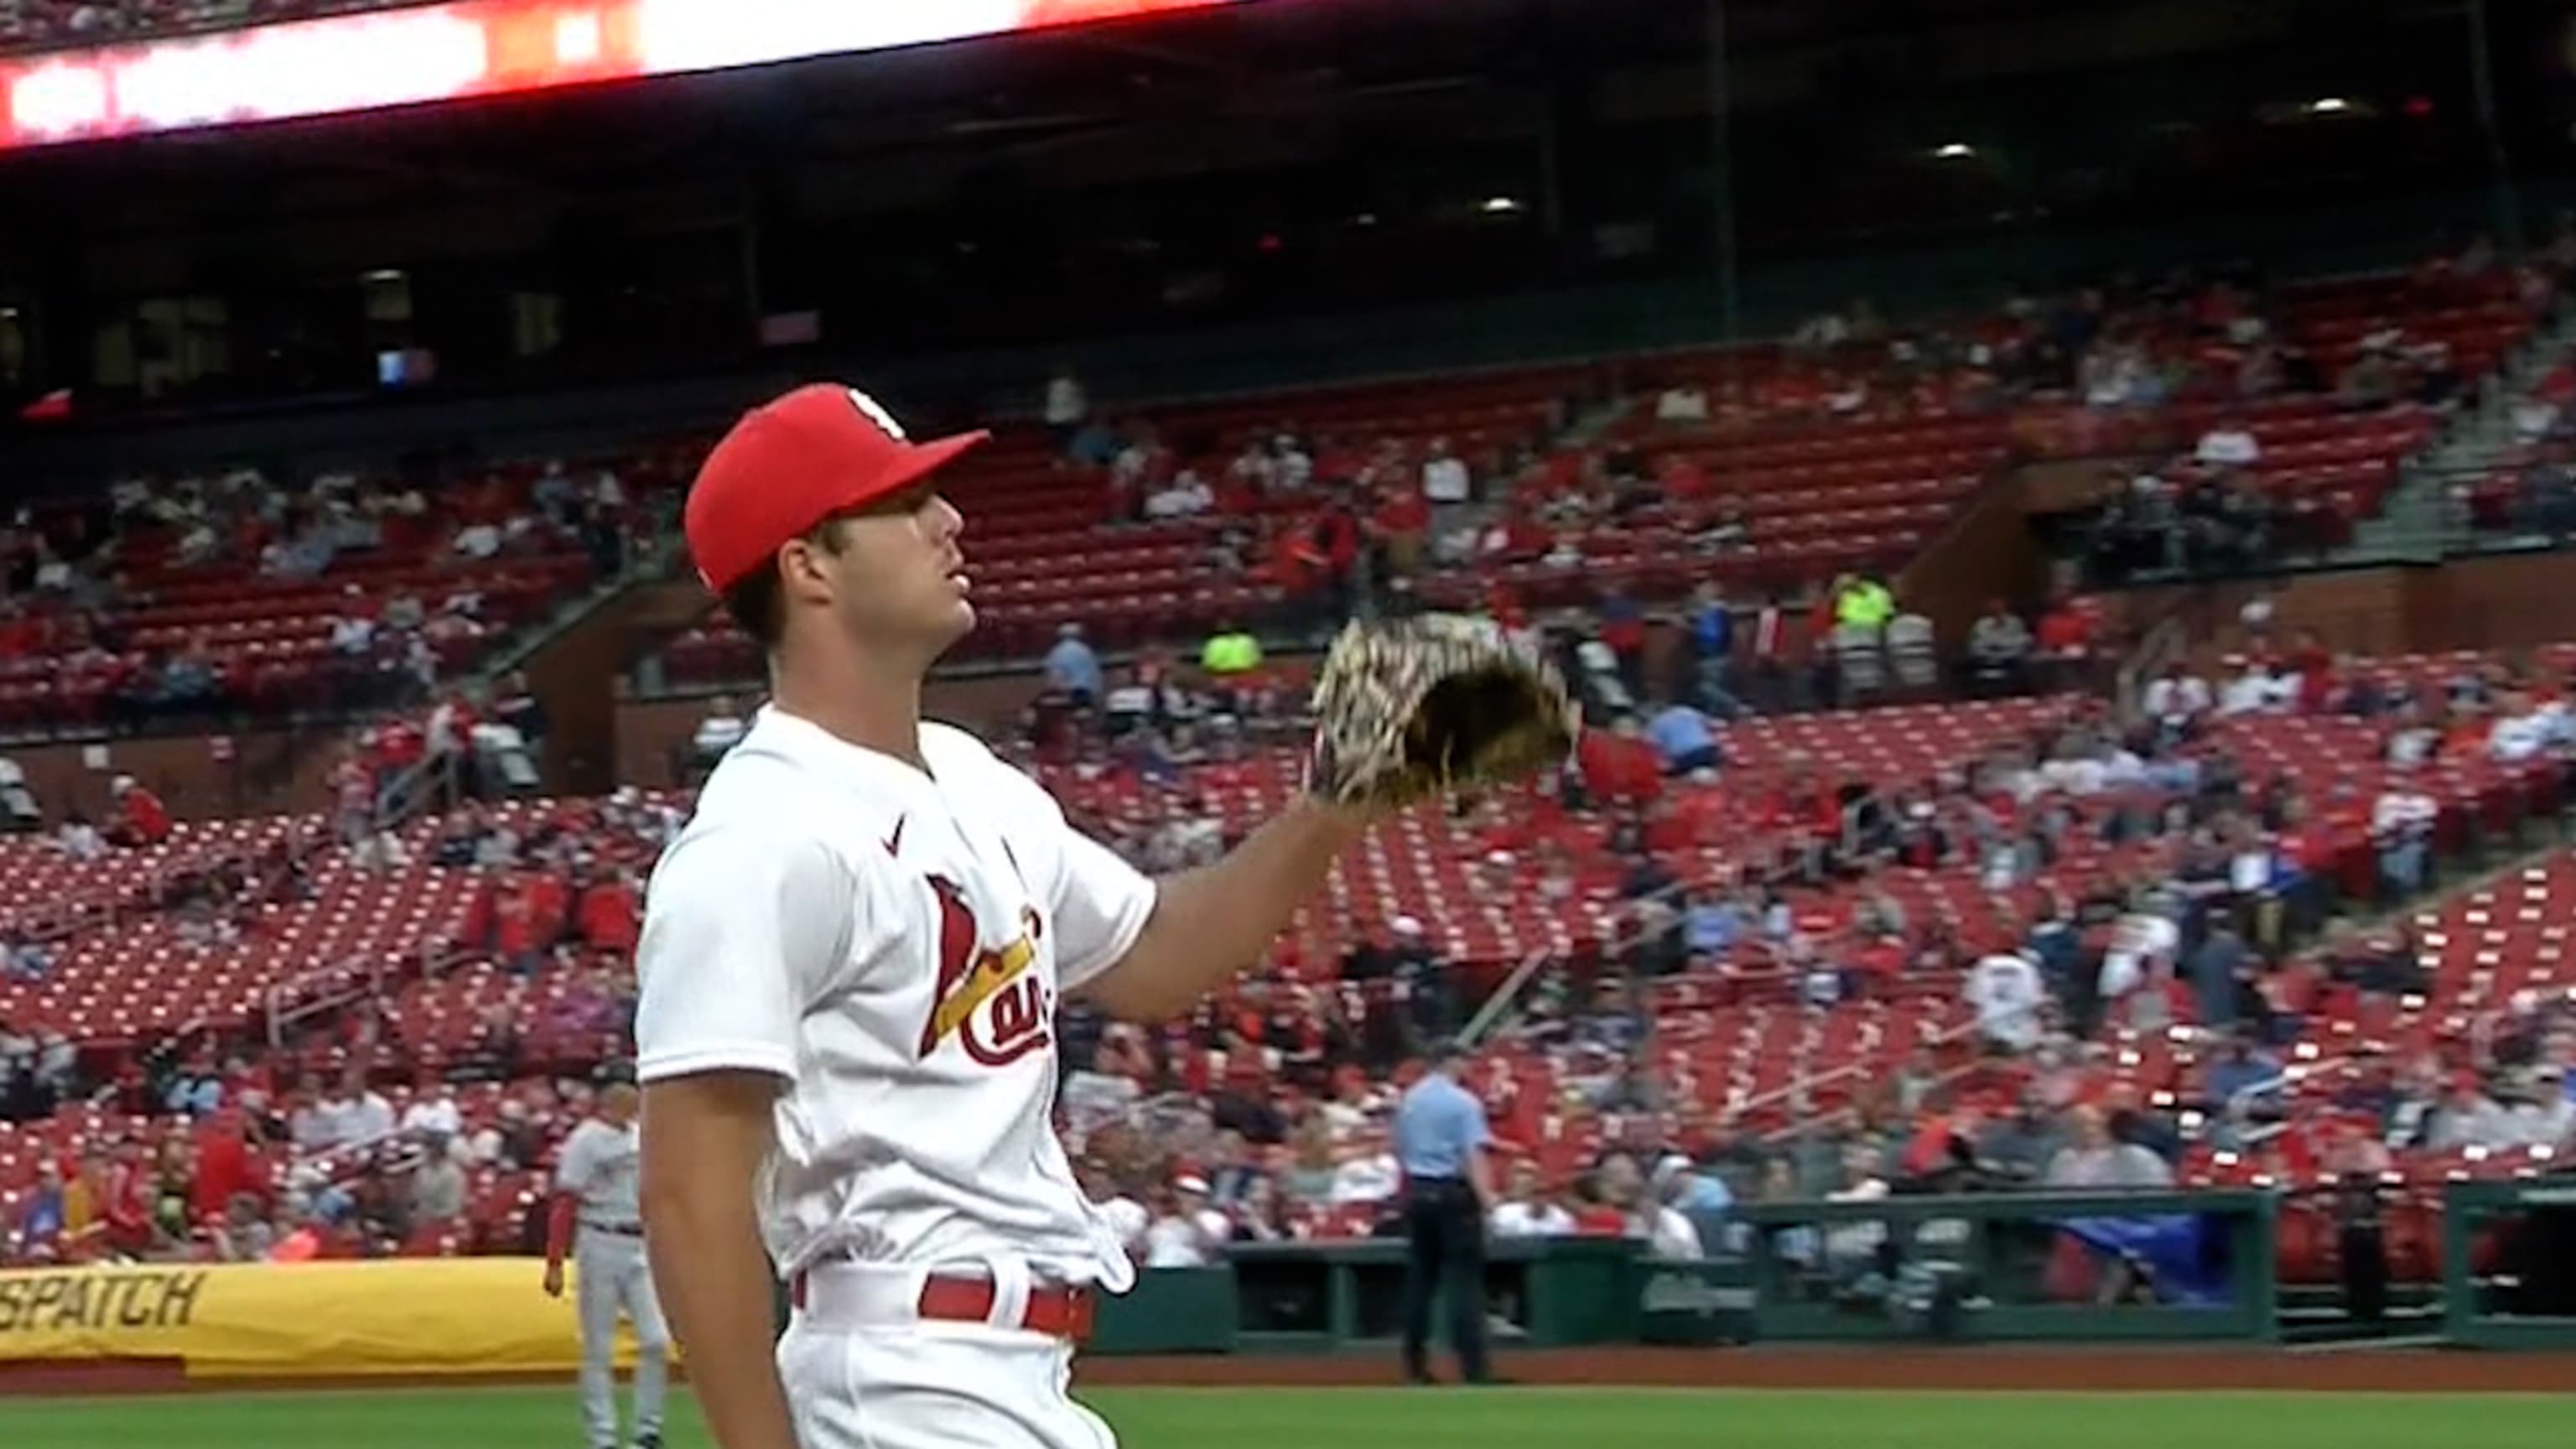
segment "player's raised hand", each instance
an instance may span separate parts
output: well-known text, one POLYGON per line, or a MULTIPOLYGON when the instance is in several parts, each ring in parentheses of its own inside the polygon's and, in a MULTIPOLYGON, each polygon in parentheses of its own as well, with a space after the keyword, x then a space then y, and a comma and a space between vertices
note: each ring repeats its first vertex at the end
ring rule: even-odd
POLYGON ((560 1262, 549 1262, 545 1269, 543 1279, 543 1291, 551 1298, 561 1298, 565 1287, 565 1276, 563 1266, 560 1262))

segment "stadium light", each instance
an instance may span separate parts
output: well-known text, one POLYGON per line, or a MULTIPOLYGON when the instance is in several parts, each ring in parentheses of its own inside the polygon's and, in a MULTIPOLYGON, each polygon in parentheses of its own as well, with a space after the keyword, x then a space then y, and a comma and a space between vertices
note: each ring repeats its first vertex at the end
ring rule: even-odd
POLYGON ((1523 203, 1516 198, 1504 195, 1498 195, 1487 198, 1481 205, 1481 211, 1491 215, 1503 215, 1516 213, 1523 209, 1523 203))
POLYGON ((1148 15, 1210 9, 1252 0, 873 0, 820 5, 811 0, 445 0, 397 9, 270 24, 203 35, 88 47, 0 61, 0 149, 357 112, 404 105, 549 90, 580 84, 746 67, 1148 15))
POLYGON ((1937 159, 1949 160, 1970 159, 1976 155, 1975 148, 1967 143, 1954 141, 1936 147, 1931 154, 1937 159))
POLYGON ((2306 103, 2305 109, 2309 114, 2318 116, 2343 114, 2352 110, 2352 104, 2348 99, 2337 96, 2324 96, 2306 103))

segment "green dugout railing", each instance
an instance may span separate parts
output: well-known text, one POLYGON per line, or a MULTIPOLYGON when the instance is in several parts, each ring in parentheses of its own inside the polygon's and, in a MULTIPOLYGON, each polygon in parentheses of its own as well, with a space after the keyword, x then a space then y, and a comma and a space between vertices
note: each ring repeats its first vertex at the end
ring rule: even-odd
MULTIPOLYGON (((1757 1205, 1735 1211, 1710 1258, 1686 1263, 1647 1261, 1630 1240, 1587 1238, 1495 1242, 1483 1289, 1497 1344, 1544 1347, 1616 1343, 1710 1344, 1767 1340, 1894 1340, 1937 1336, 1976 1340, 2269 1340, 2276 1335, 2274 1199, 2255 1192, 2160 1192, 1921 1197, 1757 1205)), ((1225 1267, 1144 1272, 1134 1293, 1103 1304, 1093 1351, 1108 1353, 1295 1353, 1387 1348, 1398 1335, 1406 1246, 1399 1239, 1235 1247, 1225 1267)))
POLYGON ((2520 1350, 2576 1349, 2576 1175, 2529 1180, 2456 1182, 2444 1186, 2441 1252, 2445 1338, 2460 1346, 2520 1350))
POLYGON ((2277 1326, 2275 1205, 2268 1193, 2168 1191, 1893 1197, 1869 1201, 1762 1204, 1738 1208, 1733 1231, 1753 1283, 1756 1330, 1763 1339, 1862 1340, 1942 1336, 1976 1340, 2058 1340, 2273 1339, 2277 1326))

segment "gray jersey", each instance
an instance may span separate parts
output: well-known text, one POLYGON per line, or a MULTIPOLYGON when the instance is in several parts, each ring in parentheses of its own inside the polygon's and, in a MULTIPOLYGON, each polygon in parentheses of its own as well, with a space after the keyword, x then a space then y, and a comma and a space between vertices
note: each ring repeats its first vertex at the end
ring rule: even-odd
POLYGON ((568 1137, 561 1152, 556 1173, 556 1189, 576 1195, 580 1202, 579 1221, 597 1225, 630 1225, 640 1220, 639 1187, 639 1133, 632 1123, 620 1129, 596 1118, 581 1123, 568 1137))

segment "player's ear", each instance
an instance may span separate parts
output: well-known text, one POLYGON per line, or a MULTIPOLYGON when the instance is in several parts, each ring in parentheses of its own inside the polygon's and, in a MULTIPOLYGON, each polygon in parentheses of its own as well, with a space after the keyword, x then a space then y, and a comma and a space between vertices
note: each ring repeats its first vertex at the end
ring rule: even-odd
POLYGON ((791 602, 826 603, 831 599, 833 587, 832 563, 842 551, 840 520, 830 520, 803 536, 782 545, 774 559, 784 600, 791 602))

